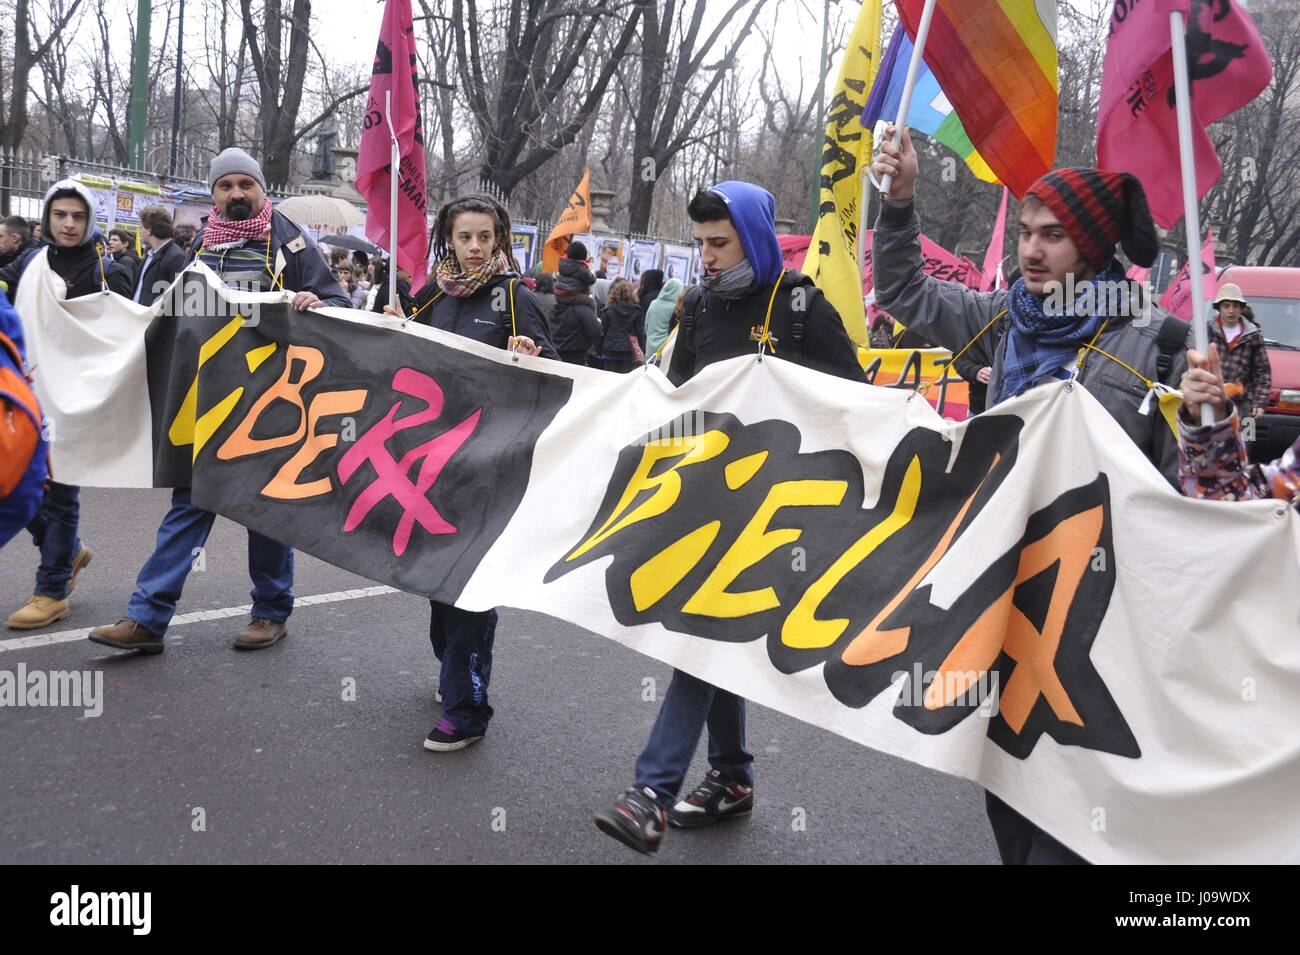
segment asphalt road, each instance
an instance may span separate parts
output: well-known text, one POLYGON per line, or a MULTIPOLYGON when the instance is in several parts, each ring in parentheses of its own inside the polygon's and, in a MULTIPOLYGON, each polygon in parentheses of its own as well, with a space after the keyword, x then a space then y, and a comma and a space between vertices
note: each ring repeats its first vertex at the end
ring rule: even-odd
MULTIPOLYGON (((642 862, 642 857, 598 832, 589 817, 626 786, 658 706, 641 700, 644 677, 666 689, 669 668, 586 631, 540 614, 505 609, 497 633, 492 692, 496 715, 485 741, 456 754, 429 754, 421 745, 438 714, 433 698, 436 663, 427 639, 428 603, 409 594, 391 593, 299 606, 290 621, 290 636, 270 650, 240 654, 229 645, 245 614, 195 620, 172 628, 164 655, 119 654, 79 638, 38 646, 13 644, 27 634, 0 629, 0 670, 94 670, 103 672, 103 713, 95 718, 71 708, 0 708, 0 863, 243 863, 642 862), (355 681, 355 700, 344 700, 348 680, 355 681)), ((669 831, 656 862, 996 863, 997 859, 979 787, 872 751, 760 706, 750 706, 749 742, 756 755, 757 807, 752 818, 693 832, 669 831)), ((119 620, 169 500, 169 492, 88 490, 83 493, 82 530, 96 557, 79 581, 70 617, 48 629, 60 633, 119 620)), ((218 518, 202 571, 191 575, 179 613, 238 607, 249 602, 244 529, 218 518)), ((24 534, 0 551, 0 608, 6 616, 30 595, 37 554, 24 534)), ((373 587, 374 583, 299 553, 295 587, 299 597, 373 587)), ((702 744, 688 786, 706 771, 702 744)))

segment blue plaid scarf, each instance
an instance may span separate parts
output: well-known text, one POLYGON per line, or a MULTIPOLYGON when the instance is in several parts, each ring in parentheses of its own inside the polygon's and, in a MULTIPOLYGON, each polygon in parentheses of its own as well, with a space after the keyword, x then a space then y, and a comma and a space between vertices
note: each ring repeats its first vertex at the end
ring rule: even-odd
MULTIPOLYGON (((1010 320, 999 391, 992 404, 1020 395, 1046 375, 1068 379, 1066 367, 1081 347, 1090 342, 1107 318, 1106 314, 1090 314, 1087 302, 1081 301, 1086 295, 1095 302, 1107 299, 1089 287, 1098 282, 1125 282, 1125 274, 1117 261, 1111 260, 1106 269, 1087 282, 1075 285, 1075 300, 1065 303, 1061 314, 1045 314, 1045 300, 1025 289, 1023 278, 1017 279, 1008 291, 1007 306, 1010 320)), ((1125 292, 1120 293, 1121 309, 1126 299, 1125 292)), ((1103 312, 1094 305, 1092 311, 1103 312)))

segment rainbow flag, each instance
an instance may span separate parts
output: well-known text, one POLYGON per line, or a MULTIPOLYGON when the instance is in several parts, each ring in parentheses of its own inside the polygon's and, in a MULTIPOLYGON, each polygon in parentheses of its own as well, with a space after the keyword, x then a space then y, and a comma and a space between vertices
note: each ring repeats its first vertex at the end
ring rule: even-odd
MULTIPOLYGON (((976 177, 994 184, 1000 181, 976 150, 952 106, 923 57, 907 119, 907 126, 952 150, 965 162, 976 177)), ((914 46, 900 22, 894 31, 862 115, 861 126, 872 131, 879 120, 894 121, 897 117, 908 68, 914 46)))
MULTIPOLYGON (((1056 3, 1051 0, 937 0, 923 56, 950 102, 974 148, 989 168, 1019 199, 1030 184, 1054 165, 1057 129, 1057 89, 1056 3)), ((909 35, 914 38, 925 0, 897 0, 899 16, 909 35)))

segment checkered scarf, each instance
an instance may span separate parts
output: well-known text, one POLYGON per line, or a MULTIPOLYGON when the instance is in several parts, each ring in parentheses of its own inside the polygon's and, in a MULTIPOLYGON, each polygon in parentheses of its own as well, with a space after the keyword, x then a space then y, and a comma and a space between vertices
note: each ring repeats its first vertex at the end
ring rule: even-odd
POLYGON ((492 258, 476 269, 462 272, 454 254, 450 253, 434 266, 434 278, 441 290, 445 293, 457 298, 467 298, 471 296, 492 279, 509 270, 509 260, 503 251, 498 251, 492 258))
POLYGON ((203 237, 205 246, 210 248, 249 240, 265 238, 270 228, 272 212, 272 200, 268 197, 264 200, 261 210, 246 220, 234 220, 223 217, 214 205, 205 225, 203 237))
MULTIPOLYGON (((1044 309, 1044 299, 1028 291, 1021 277, 1009 289, 1007 303, 1010 320, 999 391, 992 404, 1020 395, 1046 375, 1068 376, 1064 369, 1081 347, 1089 342, 1101 327, 1107 315, 1083 313, 1076 304, 1093 282, 1124 282, 1125 276, 1117 261, 1111 260, 1108 266, 1091 280, 1077 285, 1075 301, 1066 304, 1062 315, 1046 315, 1044 309)), ((1105 301, 1106 296, 1096 296, 1096 300, 1105 301)))

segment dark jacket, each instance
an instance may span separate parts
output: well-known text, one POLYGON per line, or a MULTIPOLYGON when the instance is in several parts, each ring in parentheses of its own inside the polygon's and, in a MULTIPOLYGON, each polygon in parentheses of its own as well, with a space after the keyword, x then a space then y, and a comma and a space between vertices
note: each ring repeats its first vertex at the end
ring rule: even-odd
POLYGON ((33 242, 30 239, 25 241, 15 250, 11 252, 0 254, 0 270, 4 269, 16 262, 19 262, 26 258, 27 254, 33 246, 33 242))
POLYGON ((14 262, 0 272, 0 281, 5 287, 11 301, 16 301, 18 281, 27 267, 38 255, 46 254, 52 270, 68 283, 65 298, 70 299, 101 292, 105 277, 110 290, 129 299, 133 292, 129 270, 113 260, 104 248, 97 229, 91 229, 91 238, 76 247, 68 249, 50 244, 39 244, 30 248, 25 258, 14 262))
POLYGON ((460 298, 443 293, 435 282, 431 282, 416 293, 415 304, 419 311, 415 318, 416 322, 447 331, 505 350, 512 332, 512 309, 504 294, 513 286, 513 325, 516 334, 529 337, 540 347, 542 357, 559 359, 546 329, 545 318, 535 296, 514 273, 505 273, 490 280, 470 297, 460 298), (494 294, 499 287, 503 291, 501 295, 494 294), (504 302, 505 308, 496 307, 504 302))
POLYGON ((1242 417, 1251 416, 1253 408, 1267 408, 1270 402, 1272 383, 1271 369, 1262 331, 1254 323, 1243 317, 1241 321, 1242 332, 1229 346, 1219 321, 1215 319, 1208 322, 1209 342, 1218 346, 1222 376, 1242 417), (1235 383, 1241 387, 1241 393, 1237 395, 1231 385, 1235 383))
MULTIPOLYGON (((411 296, 410 283, 398 276, 396 287, 396 291, 400 309, 404 315, 411 316, 419 304, 426 302, 437 289, 435 283, 429 282, 421 288, 421 297, 411 296)), ((386 268, 382 275, 376 273, 376 283, 378 289, 371 311, 381 314, 389 303, 389 284, 386 268)))
POLYGON ((639 303, 613 302, 606 305, 601 314, 603 333, 600 349, 601 356, 629 360, 633 360, 633 351, 630 341, 630 336, 635 336, 644 354, 646 339, 644 315, 639 303))
POLYGON ((548 329, 553 332, 552 320, 557 300, 554 292, 540 292, 534 291, 534 295, 538 300, 539 305, 546 320, 548 329))
POLYGON ((857 357, 857 349, 848 336, 838 313, 808 276, 791 269, 784 274, 773 301, 771 285, 762 285, 741 298, 725 299, 709 293, 702 287, 693 290, 684 303, 681 323, 667 376, 675 384, 681 384, 707 365, 741 355, 758 355, 758 345, 751 334, 763 325, 770 299, 773 303, 769 332, 774 340, 772 351, 776 356, 844 379, 865 382, 865 375, 857 357), (792 305, 797 290, 804 309, 797 311, 792 305), (802 332, 796 334, 796 317, 802 321, 802 332))
POLYGON ((142 281, 137 280, 138 295, 136 299, 140 304, 152 305, 157 298, 170 287, 179 273, 185 269, 187 261, 187 252, 173 240, 169 241, 147 256, 142 265, 143 272, 142 281))
POLYGON ((114 261, 128 269, 131 277, 132 289, 134 290, 139 278, 141 264, 141 259, 131 251, 127 250, 116 254, 110 253, 114 261))
MULTIPOLYGON (((352 308, 351 299, 342 290, 315 242, 294 223, 274 208, 272 212, 269 256, 274 269, 280 269, 279 276, 285 290, 292 292, 310 292, 316 295, 325 306, 352 308)), ((195 237, 187 263, 192 262, 204 245, 205 227, 195 237)), ((260 244, 266 240, 255 240, 260 244)))
POLYGON ((562 290, 572 293, 581 293, 591 288, 596 282, 595 277, 582 261, 566 258, 562 258, 559 263, 556 284, 556 292, 562 290))
POLYGON ((551 318, 551 326, 554 344, 558 352, 567 359, 581 363, 592 346, 601 342, 602 330, 592 298, 586 294, 570 294, 557 292, 555 308, 551 318))
MULTIPOLYGON (((981 414, 987 407, 987 397, 988 385, 978 382, 978 373, 985 367, 989 367, 983 359, 982 354, 972 355, 971 350, 953 360, 954 370, 968 383, 969 397, 969 415, 981 414)), ((986 332, 984 337, 991 337, 995 343, 1005 334, 1008 319, 1004 317, 986 332)))
MULTIPOLYGON (((912 204, 896 205, 884 204, 873 237, 873 265, 877 302, 907 327, 955 353, 968 344, 1006 306, 1007 291, 977 292, 963 285, 934 278, 924 273, 919 224, 912 204)), ((1084 384, 1168 481, 1176 486, 1178 471, 1177 441, 1160 413, 1153 411, 1145 416, 1139 412, 1148 389, 1131 371, 1094 351, 1087 358, 1078 380, 1084 384)), ((1150 379, 1177 386, 1186 367, 1185 345, 1173 349, 1168 374, 1159 376, 1160 333, 1167 316, 1154 308, 1151 322, 1140 327, 1124 317, 1113 317, 1095 346, 1124 361, 1150 379)), ((996 340, 986 333, 966 352, 970 359, 991 367, 989 394, 998 394, 1008 335, 996 340)))

